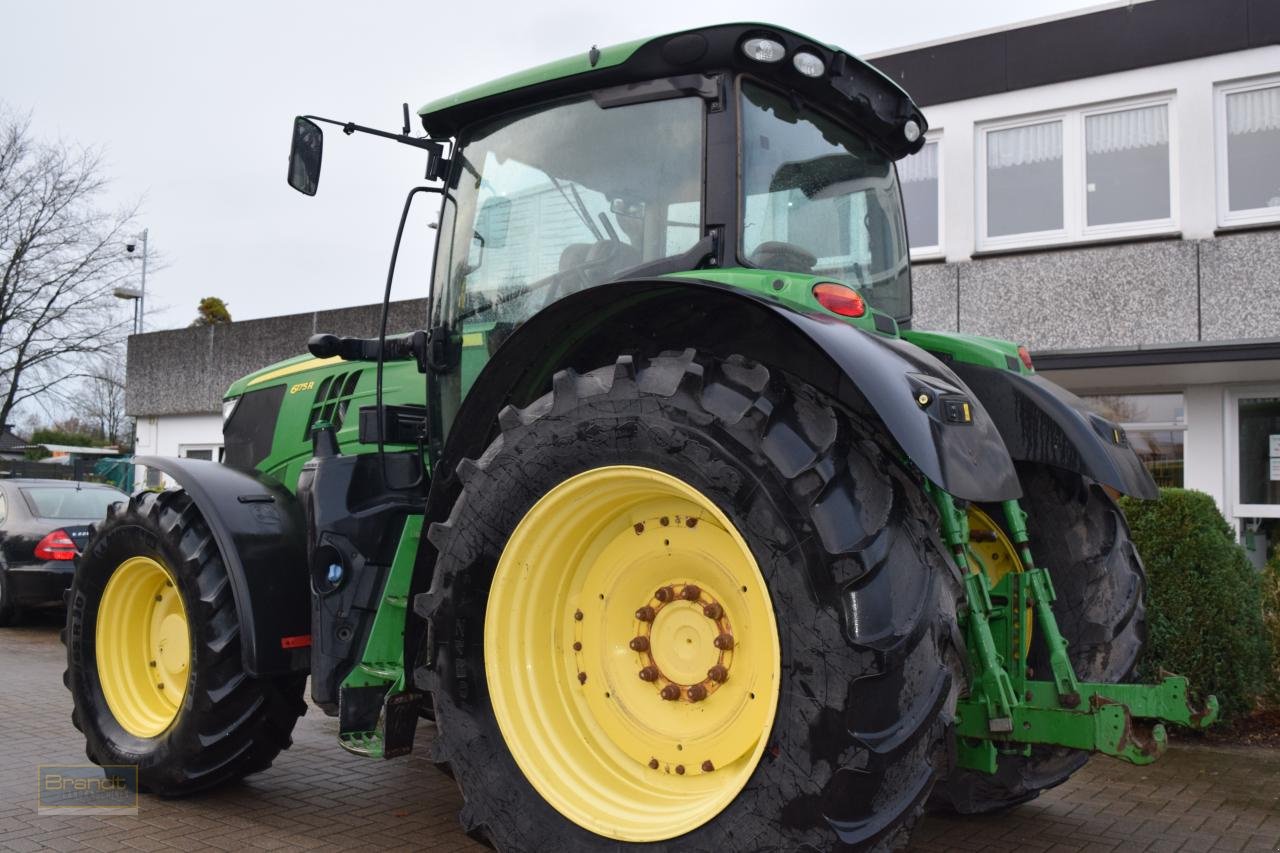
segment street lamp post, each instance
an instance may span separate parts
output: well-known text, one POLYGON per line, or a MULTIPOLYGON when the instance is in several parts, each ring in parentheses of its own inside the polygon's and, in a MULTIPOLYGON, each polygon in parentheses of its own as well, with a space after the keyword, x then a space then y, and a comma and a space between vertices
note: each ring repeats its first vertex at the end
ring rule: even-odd
POLYGON ((144 331, 145 309, 145 294, 148 256, 148 229, 144 229, 137 237, 129 239, 125 245, 126 251, 133 255, 141 242, 141 258, 142 262, 140 288, 136 289, 129 287, 119 287, 114 290, 114 295, 118 298, 134 301, 133 334, 139 334, 144 331))

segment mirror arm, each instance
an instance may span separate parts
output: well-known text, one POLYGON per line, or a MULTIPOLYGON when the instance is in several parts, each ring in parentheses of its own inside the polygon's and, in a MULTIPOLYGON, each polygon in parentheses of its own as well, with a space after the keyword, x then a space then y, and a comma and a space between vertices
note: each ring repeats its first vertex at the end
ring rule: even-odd
POLYGON ((414 147, 429 151, 436 157, 440 156, 443 150, 442 143, 428 139, 421 139, 408 136, 407 133, 398 134, 356 124, 352 122, 344 122, 313 115, 306 115, 302 117, 315 121, 326 123, 340 127, 345 135, 350 135, 359 132, 396 141, 414 147))

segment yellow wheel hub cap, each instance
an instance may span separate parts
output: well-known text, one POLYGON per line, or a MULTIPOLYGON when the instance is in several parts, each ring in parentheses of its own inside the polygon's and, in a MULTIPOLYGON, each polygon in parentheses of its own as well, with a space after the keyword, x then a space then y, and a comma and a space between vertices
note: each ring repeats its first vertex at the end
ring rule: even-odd
POLYGON ((500 729, 519 767, 537 791, 564 816, 594 833, 624 841, 657 841, 686 833, 714 817, 740 793, 763 753, 774 720, 780 680, 780 642, 766 583, 748 546, 731 522, 707 497, 674 476, 642 467, 614 466, 588 470, 554 487, 528 512, 511 535, 496 568, 485 617, 484 654, 490 697, 500 729))
MULTIPOLYGON (((1021 573, 1023 569, 1021 559, 1016 548, 1003 529, 990 516, 980 509, 971 505, 968 511, 970 534, 970 550, 977 558, 979 565, 974 567, 974 571, 983 573, 992 589, 1011 572, 1021 573)), ((1022 635, 1024 639, 1024 653, 1029 652, 1033 627, 1033 618, 1029 609, 1022 619, 1022 635)))
POLYGON ((96 664, 105 699, 114 718, 128 733, 141 738, 152 738, 164 732, 178 716, 187 688, 190 663, 190 639, 186 608, 171 576, 163 565, 150 557, 135 556, 120 564, 108 581, 99 607, 96 632, 96 664))

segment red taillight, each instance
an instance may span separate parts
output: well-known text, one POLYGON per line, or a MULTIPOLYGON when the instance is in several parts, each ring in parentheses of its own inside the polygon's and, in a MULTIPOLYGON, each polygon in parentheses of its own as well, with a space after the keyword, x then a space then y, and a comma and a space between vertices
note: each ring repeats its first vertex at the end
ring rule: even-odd
POLYGON ((812 291, 814 296, 821 305, 828 310, 838 315, 855 318, 863 316, 866 311, 866 305, 861 296, 853 289, 845 285, 825 281, 814 286, 812 291))
POLYGON ((1022 363, 1029 371, 1034 370, 1031 356, 1027 346, 1018 346, 1018 355, 1022 363))
POLYGON ((37 544, 34 553, 37 558, 47 560, 56 560, 60 561, 73 560, 76 556, 75 544, 64 530, 58 529, 48 534, 37 544))

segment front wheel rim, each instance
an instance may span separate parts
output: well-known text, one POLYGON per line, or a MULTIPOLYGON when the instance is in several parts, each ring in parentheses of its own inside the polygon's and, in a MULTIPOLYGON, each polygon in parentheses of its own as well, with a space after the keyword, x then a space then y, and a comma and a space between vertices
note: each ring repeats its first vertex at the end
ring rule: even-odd
POLYGON ((103 592, 97 614, 95 652, 99 680, 111 715, 127 733, 140 738, 153 738, 163 733, 176 720, 183 703, 189 678, 190 660, 190 631, 185 605, 169 571, 152 557, 136 556, 124 560, 113 572, 103 592))
POLYGON ((706 823, 731 803, 746 784, 765 749, 777 710, 781 668, 780 640, 766 582, 744 538, 709 498, 677 477, 639 466, 608 466, 577 475, 552 488, 527 513, 511 535, 496 568, 487 607, 484 634, 485 667, 493 710, 506 744, 530 784, 562 815, 585 829, 616 840, 640 842, 670 839, 706 823))

